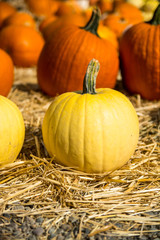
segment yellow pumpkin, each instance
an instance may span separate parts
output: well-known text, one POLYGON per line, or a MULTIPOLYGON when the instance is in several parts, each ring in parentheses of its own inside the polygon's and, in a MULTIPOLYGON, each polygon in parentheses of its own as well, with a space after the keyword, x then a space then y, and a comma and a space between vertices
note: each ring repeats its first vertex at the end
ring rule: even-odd
POLYGON ((157 0, 146 0, 142 8, 141 9, 142 14, 144 18, 144 21, 150 21, 152 19, 154 12, 158 6, 159 5, 159 1, 157 0))
POLYGON ((146 12, 150 12, 154 13, 154 12, 158 6, 159 5, 159 1, 157 0, 147 0, 144 4, 142 8, 142 10, 146 12))
POLYGON ((136 112, 133 106, 127 97, 123 94, 113 89, 105 88, 96 89, 95 86, 96 79, 99 69, 99 62, 93 58, 88 66, 83 85, 83 92, 67 92, 56 97, 51 104, 45 114, 42 126, 43 141, 50 156, 55 156, 55 161, 62 165, 75 168, 81 171, 92 173, 99 173, 112 171, 121 167, 128 161, 134 152, 138 141, 139 133, 139 124, 136 112))
POLYGON ((21 113, 19 109, 16 104, 7 98, 3 96, 0 95, 0 137, 1 141, 0 148, 0 167, 1 167, 6 164, 11 163, 15 161, 22 147, 24 141, 25 131, 24 121, 21 113))
POLYGON ((146 0, 127 0, 128 3, 132 4, 138 8, 140 8, 144 5, 145 1, 146 0))

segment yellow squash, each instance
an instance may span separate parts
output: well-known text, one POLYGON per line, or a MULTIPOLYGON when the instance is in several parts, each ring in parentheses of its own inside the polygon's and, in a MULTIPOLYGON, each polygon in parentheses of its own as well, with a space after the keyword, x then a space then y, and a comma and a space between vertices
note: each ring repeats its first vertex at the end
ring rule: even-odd
POLYGON ((16 104, 7 98, 0 95, 0 142, 1 140, 0 149, 0 168, 4 165, 15 161, 22 147, 24 141, 25 131, 24 121, 21 113, 19 109, 16 105, 16 104))
POLYGON ((49 107, 45 115, 42 126, 42 131, 44 143, 50 156, 55 156, 56 162, 66 166, 72 167, 84 172, 97 173, 108 172, 122 167, 130 158, 134 152, 138 141, 139 133, 139 124, 136 112, 133 106, 126 96, 115 90, 107 88, 95 89, 96 79, 99 69, 99 61, 92 59, 88 66, 83 85, 83 92, 67 92, 55 98, 49 107))

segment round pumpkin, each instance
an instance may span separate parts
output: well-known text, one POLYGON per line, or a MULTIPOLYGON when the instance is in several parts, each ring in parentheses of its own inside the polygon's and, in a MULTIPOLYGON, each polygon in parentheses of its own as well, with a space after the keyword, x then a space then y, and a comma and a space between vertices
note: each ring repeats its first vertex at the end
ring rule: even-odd
POLYGON ((149 100, 160 99, 160 67, 159 63, 160 55, 160 46, 159 42, 160 36, 160 4, 155 12, 155 13, 151 21, 137 24, 128 29, 122 36, 120 43, 120 52, 121 66, 122 78, 125 86, 128 91, 133 94, 140 94, 144 98, 149 100))
POLYGON ((114 32, 117 38, 119 39, 124 31, 126 29, 131 26, 132 26, 131 22, 127 19, 123 17, 122 18, 119 14, 115 13, 111 13, 113 14, 109 14, 103 19, 103 23, 105 27, 106 25, 110 30, 114 32))
POLYGON ((51 104, 45 114, 42 126, 42 133, 45 146, 50 156, 55 157, 55 161, 58 163, 68 167, 72 167, 84 172, 95 173, 110 172, 123 166, 130 158, 134 152, 138 141, 139 133, 139 126, 137 114, 133 106, 127 97, 121 93, 113 89, 105 88, 96 89, 96 78, 99 68, 99 62, 93 59, 89 64, 83 83, 83 91, 75 92, 68 92, 56 97, 51 104))
POLYGON ((48 16, 57 11, 58 8, 60 3, 59 1, 49 0, 25 0, 25 1, 27 5, 29 10, 36 15, 41 16, 48 16))
POLYGON ((82 9, 78 3, 76 2, 78 1, 60 1, 59 7, 58 8, 56 12, 54 13, 58 16, 63 16, 72 14, 76 13, 80 13, 82 10, 82 9))
POLYGON ((139 9, 135 6, 134 5, 127 2, 121 2, 117 4, 114 10, 114 12, 119 14, 120 16, 125 18, 129 20, 131 22, 142 22, 143 20, 143 16, 141 10, 139 9))
POLYGON ((6 2, 1 1, 3 2, 0 2, 0 29, 2 25, 4 20, 9 16, 13 14, 15 11, 16 13, 16 9, 10 4, 6 2))
POLYGON ((117 3, 113 13, 108 14, 103 20, 103 24, 108 27, 116 34, 117 38, 120 38, 125 29, 133 25, 143 21, 143 15, 141 11, 135 6, 126 2, 120 2, 118 3, 117 3))
POLYGON ((22 25, 26 26, 36 28, 36 23, 34 19, 31 15, 32 14, 30 14, 26 12, 15 12, 4 20, 3 23, 2 27, 5 27, 12 24, 16 25, 20 25, 24 26, 22 25))
POLYGON ((13 62, 11 58, 4 50, 0 49, 0 60, 2 64, 0 64, 0 95, 7 96, 9 93, 13 84, 14 78, 14 67, 13 62))
POLYGON ((6 164, 11 163, 15 161, 18 155, 21 150, 24 140, 25 132, 25 127, 23 118, 21 113, 19 109, 14 102, 5 97, 0 95, 0 137, 1 141, 0 148, 0 167, 4 166, 6 164))
POLYGON ((25 26, 11 25, 10 25, 3 28, 0 33, 0 47, 6 51, 11 57, 15 65, 19 67, 29 67, 34 66, 36 65, 41 51, 44 44, 44 40, 38 31, 30 27, 25 26))
POLYGON ((54 15, 51 15, 45 18, 40 22, 39 27, 40 33, 41 31, 43 35, 43 31, 46 31, 44 29, 50 24, 57 20, 58 17, 54 15))
POLYGON ((99 10, 95 9, 91 18, 88 24, 83 28, 73 25, 66 25, 58 29, 53 33, 48 41, 46 41, 39 58, 37 68, 37 72, 38 82, 42 90, 47 94, 53 96, 69 91, 75 91, 81 89, 82 81, 82 77, 85 73, 88 63, 92 58, 96 58, 100 60, 101 68, 100 73, 97 80, 97 87, 108 87, 113 88, 116 83, 116 79, 119 67, 119 63, 118 54, 116 48, 110 42, 105 39, 100 38, 97 33, 98 24, 100 15, 99 14, 99 10), (79 64, 81 67, 77 68, 79 64))
POLYGON ((58 16, 56 17, 55 15, 47 18, 46 21, 42 22, 42 27, 40 23, 40 31, 41 31, 43 36, 45 40, 47 40, 51 37, 50 36, 52 37, 52 33, 53 33, 64 25, 69 24, 79 26, 81 27, 85 25, 87 21, 86 22, 85 16, 81 15, 83 14, 74 13, 72 14, 66 15, 58 17, 58 16), (45 25, 46 22, 46 26, 45 25), (44 28, 43 26, 44 24, 44 28), (47 20, 48 18, 48 21, 47 20), (48 22, 48 25, 47 23, 48 22))

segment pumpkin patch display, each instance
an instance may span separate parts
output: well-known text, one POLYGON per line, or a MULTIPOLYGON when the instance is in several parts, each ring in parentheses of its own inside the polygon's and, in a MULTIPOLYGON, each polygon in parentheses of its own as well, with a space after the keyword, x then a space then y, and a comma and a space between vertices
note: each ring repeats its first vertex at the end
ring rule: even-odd
POLYGON ((120 43, 120 53, 121 65, 122 79, 126 88, 130 93, 135 94, 135 93, 139 94, 144 98, 149 100, 160 99, 160 71, 159 67, 160 51, 160 46, 159 42, 160 36, 160 4, 156 10, 153 17, 149 22, 145 22, 137 24, 128 29, 122 36, 120 43))
POLYGON ((0 137, 1 141, 0 148, 0 167, 1 167, 9 163, 11 163, 15 161, 22 147, 24 141, 25 131, 24 121, 21 113, 19 109, 16 104, 7 98, 3 96, 0 95, 0 137))
POLYGON ((0 60, 2 64, 0 66, 0 95, 7 96, 9 93, 13 84, 14 78, 14 67, 13 62, 11 58, 4 50, 0 49, 0 60))
POLYGON ((83 85, 83 91, 75 92, 67 92, 56 97, 51 104, 45 114, 42 126, 43 141, 50 156, 55 156, 55 160, 56 162, 65 166, 72 167, 84 172, 95 173, 110 172, 123 166, 129 159, 134 152, 138 141, 139 133, 139 126, 137 114, 133 106, 126 96, 115 90, 108 88, 104 88, 96 89, 96 79, 99 69, 99 62, 93 58, 88 66, 83 85))
POLYGON ((10 25, 3 28, 0 33, 0 48, 1 48, 7 52, 11 57, 15 66, 22 67, 29 67, 34 66, 36 65, 41 51, 44 44, 44 40, 40 34, 36 29, 30 27, 24 26, 14 25, 10 25))
POLYGON ((81 89, 82 83, 82 77, 85 73, 88 63, 92 58, 98 58, 101 65, 101 69, 97 81, 97 87, 108 87, 113 88, 116 83, 116 79, 119 67, 119 61, 117 49, 110 42, 105 39, 102 39, 98 36, 97 31, 100 15, 99 8, 93 10, 93 14, 90 20, 84 28, 79 27, 74 25, 65 25, 53 32, 51 36, 44 46, 42 50, 38 61, 37 70, 37 74, 38 82, 43 92, 51 96, 55 96, 55 95, 70 91, 76 91, 81 89))

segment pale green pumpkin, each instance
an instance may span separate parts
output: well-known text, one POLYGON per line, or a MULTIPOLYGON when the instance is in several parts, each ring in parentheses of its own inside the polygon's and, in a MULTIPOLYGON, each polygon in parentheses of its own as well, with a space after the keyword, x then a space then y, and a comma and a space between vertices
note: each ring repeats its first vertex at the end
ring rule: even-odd
POLYGON ((65 166, 72 167, 84 172, 99 173, 112 171, 121 167, 128 161, 134 152, 138 141, 139 133, 139 126, 137 114, 133 106, 126 96, 115 90, 107 88, 95 89, 96 76, 97 76, 99 68, 99 62, 93 59, 89 64, 84 81, 83 92, 71 92, 65 93, 56 97, 49 107, 43 120, 42 131, 44 143, 50 156, 55 156, 55 161, 65 166))

